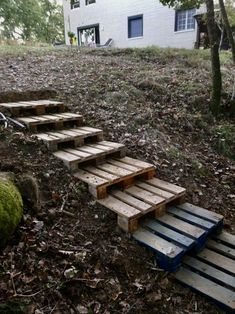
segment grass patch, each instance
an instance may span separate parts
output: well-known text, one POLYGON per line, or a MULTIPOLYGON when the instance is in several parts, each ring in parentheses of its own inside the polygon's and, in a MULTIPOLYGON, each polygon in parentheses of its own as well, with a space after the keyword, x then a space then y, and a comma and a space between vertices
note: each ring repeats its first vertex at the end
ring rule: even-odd
POLYGON ((228 124, 224 124, 217 126, 213 129, 213 133, 215 134, 215 148, 217 152, 221 154, 234 160, 235 160, 235 126, 227 123, 228 124))
POLYGON ((0 56, 19 56, 24 55, 30 53, 34 53, 38 55, 42 55, 48 53, 48 52, 59 51, 55 47, 47 45, 45 46, 34 46, 16 45, 0 45, 0 56))

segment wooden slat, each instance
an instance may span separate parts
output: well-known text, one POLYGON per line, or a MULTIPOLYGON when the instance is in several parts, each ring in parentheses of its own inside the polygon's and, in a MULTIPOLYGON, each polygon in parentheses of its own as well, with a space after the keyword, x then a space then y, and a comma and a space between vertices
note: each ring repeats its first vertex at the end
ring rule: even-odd
POLYGON ((178 281, 187 285, 209 297, 225 305, 231 309, 235 309, 235 293, 232 291, 218 284, 217 284, 210 280, 192 271, 185 268, 186 267, 181 267, 179 271, 176 272, 175 277, 178 281))
POLYGON ((50 135, 55 136, 60 139, 67 139, 68 138, 67 135, 63 134, 59 132, 46 132, 50 135))
POLYGON ((103 130, 101 129, 90 127, 80 127, 79 129, 86 131, 90 132, 88 133, 93 132, 97 132, 95 133, 103 132, 103 130))
POLYGON ((54 142, 54 141, 58 140, 58 138, 54 136, 50 135, 46 133, 40 133, 32 135, 35 136, 39 139, 50 142, 54 142))
POLYGON ((136 217, 140 215, 140 211, 137 209, 117 199, 112 196, 109 196, 106 198, 98 201, 98 203, 106 207, 115 212, 119 215, 130 219, 136 217))
POLYGON ((131 171, 115 166, 112 165, 107 163, 103 163, 105 164, 102 164, 96 167, 102 170, 106 171, 115 175, 119 176, 119 177, 131 175, 132 173, 131 171))
POLYGON ((105 154, 105 151, 101 150, 102 149, 95 148, 91 146, 85 145, 87 146, 82 146, 76 149, 80 151, 86 152, 92 155, 96 155, 105 154))
POLYGON ((148 180, 148 184, 150 184, 156 187, 166 191, 174 194, 178 194, 185 193, 185 188, 180 187, 176 185, 170 183, 156 178, 152 178, 154 179, 148 180))
POLYGON ((183 261, 183 263, 198 271, 199 271, 204 274, 205 274, 210 277, 210 279, 219 281, 221 283, 229 286, 233 288, 235 288, 235 277, 228 274, 220 270, 201 261, 196 258, 192 257, 186 257, 183 261))
POLYGON ((214 212, 210 211, 205 209, 188 203, 183 203, 185 204, 178 205, 176 206, 190 213, 192 213, 201 217, 205 218, 214 222, 218 222, 222 220, 223 218, 223 216, 214 212))
POLYGON ((85 167, 84 166, 84 170, 85 170, 91 173, 101 177, 102 178, 106 179, 110 181, 114 181, 118 179, 119 179, 119 177, 115 175, 108 173, 95 167, 89 166, 85 167))
POLYGON ((113 148, 117 148, 124 147, 124 145, 119 143, 112 142, 106 141, 102 141, 102 143, 101 141, 102 145, 109 146, 113 148))
POLYGON ((18 117, 17 120, 21 121, 19 122, 28 123, 36 123, 39 121, 37 119, 30 117, 18 117))
MULTIPOLYGON (((217 242, 211 239, 210 239, 206 242, 206 246, 211 249, 212 249, 217 252, 229 257, 235 259, 235 249, 233 249, 223 244, 217 242)), ((234 263, 235 265, 235 260, 234 263)))
POLYGON ((66 148, 62 150, 64 151, 77 156, 83 159, 84 160, 91 157, 92 155, 93 154, 88 153, 75 149, 70 148, 66 148))
POLYGON ((125 169, 128 170, 136 172, 140 171, 139 170, 139 168, 135 167, 134 166, 123 163, 123 162, 112 159, 109 159, 108 162, 109 163, 111 164, 125 169))
POLYGON ((157 220, 178 231, 191 236, 197 239, 198 238, 202 236, 205 232, 204 230, 198 227, 192 225, 179 219, 167 214, 163 215, 165 216, 159 217, 158 216, 157 220))
POLYGON ((165 201, 165 199, 156 195, 155 195, 152 193, 142 189, 135 186, 133 186, 125 190, 125 192, 150 204, 155 205, 163 204, 165 201))
POLYGON ((222 268, 226 271, 232 273, 234 276, 235 274, 235 264, 234 260, 231 259, 213 251, 208 249, 204 249, 204 250, 197 255, 197 256, 210 263, 220 268, 222 268))
POLYGON ((215 224, 206 220, 190 214, 179 209, 179 208, 174 207, 170 207, 166 210, 170 213, 186 221, 204 228, 209 229, 213 228, 215 225, 215 224))
POLYGON ((183 249, 179 247, 170 242, 169 242, 154 234, 142 228, 139 228, 133 235, 134 239, 135 239, 143 244, 160 253, 165 255, 166 257, 170 258, 174 258, 178 255, 183 253, 183 249))
POLYGON ((93 187, 101 186, 108 183, 108 180, 105 179, 98 176, 92 174, 92 173, 82 170, 78 170, 74 175, 74 176, 82 181, 86 182, 87 183, 90 185, 95 186, 93 187))
POLYGON ((63 160, 63 161, 68 163, 77 161, 81 159, 81 158, 73 154, 60 150, 62 151, 57 151, 53 153, 54 156, 58 158, 63 160))
POLYGON ((147 212, 153 209, 154 208, 150 205, 133 197, 129 195, 124 192, 116 190, 111 192, 111 195, 120 200, 131 206, 133 206, 142 212, 146 213, 147 212))
POLYGON ((222 232, 218 235, 215 236, 216 239, 218 239, 224 243, 234 248, 235 248, 235 235, 230 234, 224 231, 222 232))
POLYGON ((147 227, 156 232, 160 235, 164 237, 168 240, 170 240, 178 243, 179 244, 188 248, 192 246, 194 242, 194 240, 193 239, 182 234, 164 226, 165 225, 162 225, 155 220, 151 219, 149 219, 145 221, 143 225, 145 227, 147 227))
POLYGON ((168 201, 169 201, 175 198, 175 194, 170 193, 168 192, 155 187, 149 184, 146 183, 148 183, 148 179, 145 184, 145 182, 137 182, 136 185, 137 186, 146 190, 166 199, 168 199, 168 201))
POLYGON ((123 157, 121 161, 128 164, 135 166, 141 169, 151 168, 155 168, 154 165, 148 163, 135 159, 128 157, 123 157))
POLYGON ((109 151, 113 150, 113 149, 107 146, 102 145, 98 144, 88 144, 86 145, 92 148, 97 149, 103 152, 109 151))

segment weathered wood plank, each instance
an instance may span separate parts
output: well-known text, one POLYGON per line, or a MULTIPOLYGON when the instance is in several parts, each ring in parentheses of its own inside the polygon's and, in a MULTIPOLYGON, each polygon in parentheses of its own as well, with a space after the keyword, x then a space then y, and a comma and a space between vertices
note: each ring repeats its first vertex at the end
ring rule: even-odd
POLYGON ((101 177, 102 178, 107 179, 109 181, 114 181, 118 179, 119 179, 119 177, 110 173, 108 173, 95 167, 90 166, 86 166, 85 168, 84 166, 84 170, 85 170, 91 173, 101 177))
POLYGON ((215 236, 215 238, 230 246, 235 249, 235 235, 230 234, 224 231, 219 234, 215 236))
POLYGON ((108 196, 107 198, 100 200, 96 201, 100 204, 108 208, 116 213, 121 216, 123 216, 130 219, 138 216, 141 214, 139 210, 138 209, 127 204, 119 200, 112 196, 108 196))
POLYGON ((65 163, 69 163, 80 160, 82 159, 76 155, 73 154, 62 150, 61 151, 57 151, 53 153, 54 156, 58 158, 63 160, 65 163))
POLYGON ((163 204, 165 201, 165 199, 156 195, 155 195, 152 193, 142 189, 135 186, 133 186, 125 190, 125 192, 133 196, 142 200, 147 203, 154 205, 156 205, 163 204))
MULTIPOLYGON (((233 259, 235 259, 235 249, 232 249, 232 248, 225 245, 217 242, 211 239, 209 239, 206 243, 206 245, 208 248, 213 250, 224 255, 233 259)), ((235 260, 234 263, 235 265, 235 260)))
POLYGON ((145 229, 141 228, 139 228, 133 235, 134 239, 135 239, 145 245, 157 252, 162 254, 169 258, 173 259, 178 255, 183 253, 183 249, 177 246, 172 243, 167 241, 156 235, 145 229))
POLYGON ((150 184, 156 187, 166 191, 174 194, 178 194, 185 193, 186 191, 186 189, 170 183, 159 179, 158 178, 154 178, 150 180, 148 180, 148 184, 150 184))
POLYGON ((134 166, 123 163, 123 162, 112 159, 109 159, 108 162, 109 163, 115 166, 121 167, 121 168, 132 171, 137 172, 139 171, 139 168, 135 167, 134 166))
POLYGON ((190 214, 179 209, 180 208, 173 207, 169 207, 167 210, 167 211, 175 216, 184 220, 190 223, 195 224, 201 227, 205 228, 209 230, 215 226, 215 224, 206 220, 190 214))
POLYGON ((105 179, 95 175, 89 172, 83 170, 79 170, 74 174, 74 178, 75 177, 89 184, 90 185, 95 187, 104 185, 108 183, 108 180, 105 179))
POLYGON ((192 213, 199 216, 212 221, 214 222, 218 222, 222 220, 223 218, 223 216, 214 212, 210 211, 200 207, 193 205, 189 203, 183 203, 185 204, 177 205, 177 207, 186 211, 190 213, 192 213))
POLYGON ((168 240, 176 242, 181 245, 186 247, 189 248, 194 244, 194 240, 193 239, 182 234, 164 226, 165 225, 162 225, 155 220, 151 219, 149 219, 144 222, 143 226, 149 228, 158 234, 164 237, 168 240))
POLYGON ((117 198, 122 201, 128 204, 129 205, 133 206, 142 212, 146 213, 147 212, 151 210, 153 210, 153 208, 152 206, 129 195, 124 192, 116 190, 114 191, 112 191, 111 194, 112 195, 116 198, 117 198))
POLYGON ((194 257, 189 257, 189 256, 184 258, 183 263, 200 272, 203 274, 205 274, 213 280, 213 279, 225 285, 227 285, 233 288, 235 288, 235 277, 228 274, 220 270, 201 261, 194 257))
POLYGON ((149 184, 147 184, 148 182, 147 180, 145 184, 145 182, 137 182, 136 185, 137 186, 146 190, 155 194, 168 200, 169 201, 175 198, 175 194, 171 193, 168 192, 155 187, 149 184))
POLYGON ((154 165, 153 165, 149 163, 145 162, 135 159, 128 157, 124 157, 126 158, 122 158, 122 162, 135 166, 141 169, 151 168, 155 168, 154 165))
POLYGON ((220 268, 222 268, 227 272, 229 272, 235 275, 235 264, 234 260, 231 259, 213 251, 205 248, 202 252, 198 253, 198 257, 220 268))
POLYGON ((96 167, 98 168, 105 171, 113 174, 118 176, 119 177, 123 177, 124 175, 124 177, 132 174, 132 172, 128 170, 106 163, 99 165, 96 167))
POLYGON ((232 291, 206 278, 190 270, 185 268, 186 267, 181 267, 179 271, 176 272, 175 277, 177 280, 194 289, 209 297, 218 302, 226 306, 231 309, 235 310, 235 293, 232 291))
POLYGON ((187 235, 189 235, 197 239, 198 238, 205 234, 205 230, 202 229, 198 227, 192 225, 179 219, 172 216, 168 214, 163 215, 165 216, 159 217, 158 216, 157 220, 174 229, 187 235))

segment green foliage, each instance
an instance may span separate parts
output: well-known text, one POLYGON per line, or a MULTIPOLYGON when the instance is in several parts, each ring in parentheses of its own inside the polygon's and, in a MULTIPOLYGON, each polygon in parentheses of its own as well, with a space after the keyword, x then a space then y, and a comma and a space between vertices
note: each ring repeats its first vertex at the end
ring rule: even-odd
POLYGON ((13 234, 21 219, 23 214, 23 202, 21 196, 19 192, 13 183, 8 179, 2 179, 0 176, 0 247, 3 247, 10 238, 12 234, 13 234))
POLYGON ((73 32, 69 31, 68 32, 68 37, 71 39, 75 38, 75 34, 73 32))
POLYGON ((160 0, 160 2, 164 5, 169 5, 167 6, 172 7, 184 9, 195 7, 197 8, 205 1, 201 0, 160 0))
POLYGON ((0 5, 0 25, 1 27, 0 36, 5 39, 17 39, 19 38, 23 40, 38 40, 46 42, 52 42, 56 39, 61 39, 63 36, 63 21, 62 6, 57 5, 55 0, 52 1, 48 0, 40 0, 36 1, 32 0, 1 0, 0 5))

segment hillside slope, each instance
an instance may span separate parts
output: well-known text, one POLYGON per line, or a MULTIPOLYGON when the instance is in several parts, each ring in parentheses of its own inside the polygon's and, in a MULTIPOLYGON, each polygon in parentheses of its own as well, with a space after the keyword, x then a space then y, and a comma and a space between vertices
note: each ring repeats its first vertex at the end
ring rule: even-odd
MULTIPOLYGON (((149 48, 141 50, 47 50, 23 49, 9 53, 9 49, 1 48, 0 53, 1 80, 0 101, 15 101, 39 96, 31 91, 51 89, 57 92, 57 97, 69 105, 71 111, 79 111, 85 118, 88 125, 103 128, 108 139, 118 141, 127 145, 130 156, 141 158, 156 164, 158 177, 188 188, 188 201, 225 215, 226 229, 230 232, 235 233, 235 141, 235 123, 224 115, 217 123, 208 111, 210 91, 210 65, 208 52, 149 48)), ((52 157, 42 144, 20 134, 13 135, 9 132, 1 132, 0 137, 0 170, 10 170, 18 173, 31 172, 38 178, 42 192, 43 210, 37 217, 27 213, 21 227, 12 244, 12 250, 6 250, 0 260, 5 266, 0 271, 0 281, 7 283, 0 286, 0 303, 5 303, 14 293, 7 271, 11 272, 12 262, 16 268, 15 288, 18 294, 37 294, 31 298, 21 297, 20 301, 38 309, 45 309, 50 312, 54 307, 64 313, 85 312, 90 308, 95 313, 175 313, 221 313, 221 311, 201 297, 174 283, 163 273, 158 271, 151 254, 136 244, 116 228, 115 215, 95 204, 82 184, 75 183, 63 165, 52 157), (75 267, 75 278, 65 278, 64 271, 75 267), (71 216, 66 217, 58 211, 64 203, 71 216), (36 220, 43 221, 43 227, 35 231, 36 220)), ((223 108, 225 112, 232 86, 229 57, 226 53, 222 55, 224 80, 223 108)), ((50 92, 41 93, 40 97, 48 97, 50 92)))

